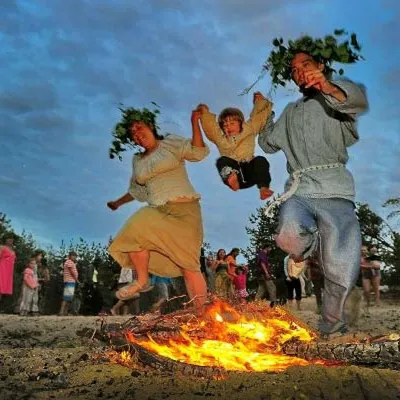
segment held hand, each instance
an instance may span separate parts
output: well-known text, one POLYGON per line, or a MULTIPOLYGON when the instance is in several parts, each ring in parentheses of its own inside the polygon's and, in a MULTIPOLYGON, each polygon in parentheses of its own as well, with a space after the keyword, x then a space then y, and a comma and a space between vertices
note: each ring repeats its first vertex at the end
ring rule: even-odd
POLYGON ((254 92, 253 97, 253 103, 256 103, 257 101, 265 99, 264 95, 260 92, 254 92))
POLYGON ((200 120, 201 116, 201 112, 197 109, 193 110, 192 111, 191 117, 191 121, 192 123, 196 123, 200 120))
POLYGON ((196 110, 200 112, 200 116, 201 115, 204 113, 210 112, 209 111, 209 107, 205 104, 200 104, 198 105, 196 110))
POLYGON ((117 210, 119 207, 119 205, 117 201, 110 201, 107 203, 107 207, 111 209, 113 211, 117 210))

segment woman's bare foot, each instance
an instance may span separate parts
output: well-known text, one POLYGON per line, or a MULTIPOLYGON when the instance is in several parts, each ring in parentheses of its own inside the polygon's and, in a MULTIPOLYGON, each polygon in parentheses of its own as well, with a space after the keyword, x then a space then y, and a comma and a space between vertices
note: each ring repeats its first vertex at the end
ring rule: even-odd
POLYGON ((232 173, 231 173, 227 179, 227 183, 232 190, 234 191, 238 191, 240 187, 238 177, 236 173, 234 172, 232 173))
POLYGON ((267 187, 262 187, 259 189, 260 193, 260 198, 261 200, 265 200, 271 196, 273 195, 274 191, 267 187))
POLYGON ((131 299, 140 297, 140 293, 149 291, 153 289, 153 285, 152 287, 149 283, 146 283, 142 285, 140 284, 136 281, 134 281, 134 282, 123 287, 116 292, 116 296, 118 299, 123 301, 131 299))

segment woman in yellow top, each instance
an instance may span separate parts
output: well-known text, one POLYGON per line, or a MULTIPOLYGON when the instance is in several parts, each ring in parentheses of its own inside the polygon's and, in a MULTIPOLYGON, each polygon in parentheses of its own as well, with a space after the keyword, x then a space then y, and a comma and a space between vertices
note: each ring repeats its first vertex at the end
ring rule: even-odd
POLYGON ((175 135, 168 135, 164 138, 157 133, 156 116, 148 110, 125 109, 123 123, 117 124, 115 137, 125 129, 130 141, 144 149, 143 154, 135 154, 133 158, 133 173, 127 193, 106 205, 114 211, 122 205, 135 199, 149 204, 133 214, 116 236, 108 249, 110 254, 122 267, 137 269, 137 280, 119 290, 116 295, 121 301, 136 297, 137 293, 150 290, 149 273, 163 277, 174 277, 183 275, 188 293, 191 298, 196 298, 195 305, 200 306, 205 302, 207 291, 206 284, 200 269, 199 259, 203 238, 203 229, 201 211, 199 202, 200 196, 194 189, 189 180, 185 165, 186 161, 199 162, 208 155, 209 151, 203 140, 198 124, 200 114, 196 111, 192 111, 192 138, 188 139, 175 135))
POLYGON ((289 304, 293 304, 293 291, 295 291, 295 296, 297 308, 299 310, 301 309, 300 304, 302 298, 301 289, 301 283, 299 278, 301 274, 305 268, 305 261, 295 262, 293 258, 288 255, 284 260, 285 266, 286 284, 288 292, 288 298, 289 304))

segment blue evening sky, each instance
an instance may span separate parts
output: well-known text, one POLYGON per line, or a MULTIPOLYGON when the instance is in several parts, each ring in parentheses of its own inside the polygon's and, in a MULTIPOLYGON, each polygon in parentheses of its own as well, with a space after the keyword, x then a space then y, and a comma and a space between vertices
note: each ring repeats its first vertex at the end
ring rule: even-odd
MULTIPOLYGON (((324 36, 339 27, 358 34, 366 61, 345 68, 346 76, 366 85, 371 109, 359 122, 360 141, 349 150, 351 159, 349 166, 355 177, 357 188, 357 201, 368 202, 374 211, 381 212, 381 204, 390 197, 398 197, 400 192, 400 148, 398 96, 400 92, 400 61, 398 41, 400 34, 400 3, 396 0, 317 1, 303 0, 202 0, 2 0, 0 7, 1 18, 0 121, 1 148, 0 167, 0 210, 8 215, 17 231, 27 230, 44 246, 81 237, 88 241, 105 242, 141 204, 132 202, 116 212, 109 211, 104 204, 126 192, 130 173, 130 154, 122 162, 108 158, 111 130, 119 117, 118 104, 141 107, 155 100, 162 108, 160 130, 190 137, 190 112, 199 102, 205 102, 217 113, 226 106, 238 106, 248 115, 252 105, 252 96, 238 96, 242 89, 254 81, 271 49, 273 37, 294 38, 306 33, 315 36, 324 36)), ((221 183, 214 166, 217 153, 215 148, 203 163, 190 163, 188 167, 192 182, 203 198, 202 202, 206 240, 215 248, 245 247, 247 243, 245 228, 249 216, 261 203, 255 188, 233 193, 221 183)), ((270 155, 273 190, 281 193, 287 175, 283 154, 270 155)), ((277 116, 288 102, 298 97, 296 90, 281 89, 273 95, 277 116)), ((254 88, 267 93, 270 87, 270 79, 266 77, 254 88)))

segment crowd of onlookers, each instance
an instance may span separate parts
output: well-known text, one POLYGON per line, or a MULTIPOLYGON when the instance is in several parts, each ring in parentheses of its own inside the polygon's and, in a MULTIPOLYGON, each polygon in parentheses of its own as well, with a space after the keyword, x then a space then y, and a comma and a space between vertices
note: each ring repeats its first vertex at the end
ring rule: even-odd
MULTIPOLYGON (((24 316, 30 314, 35 315, 39 315, 40 307, 43 303, 46 289, 46 285, 50 280, 50 274, 48 268, 41 262, 45 253, 41 250, 37 250, 30 257, 22 274, 23 276, 18 298, 15 303, 14 312, 24 316)), ((14 249, 14 234, 5 234, 3 239, 4 244, 0 246, 0 302, 5 295, 13 295, 14 264, 17 256, 14 249)))
MULTIPOLYGON (((257 256, 252 272, 252 279, 257 281, 257 289, 251 294, 247 288, 249 269, 247 265, 238 265, 236 259, 240 252, 239 248, 233 248, 227 255, 224 249, 218 250, 214 257, 212 253, 205 259, 203 270, 210 292, 224 300, 241 302, 250 299, 269 299, 271 307, 287 301, 292 308, 295 304, 297 310, 301 310, 301 301, 303 297, 315 296, 317 312, 321 312, 324 287, 324 277, 319 259, 315 254, 304 260, 297 260, 287 254, 281 265, 271 265, 269 255, 272 250, 268 245, 263 245, 257 256), (279 285, 279 289, 277 290, 277 278, 274 274, 274 270, 278 273, 280 281, 284 280, 285 286, 279 285)), ((360 274, 356 286, 362 287, 365 301, 366 313, 371 305, 371 288, 374 295, 374 304, 379 307, 380 301, 380 278, 381 260, 379 256, 377 246, 361 246, 360 274)))
MULTIPOLYGON (((201 270, 206 280, 209 294, 224 301, 240 303, 260 299, 269 299, 271 307, 286 302, 300 310, 302 297, 314 295, 316 300, 317 312, 321 312, 324 284, 324 280, 319 261, 315 256, 304 260, 295 260, 288 254, 280 265, 272 265, 270 261, 271 248, 265 244, 259 251, 251 268, 247 265, 239 264, 237 260, 240 253, 240 248, 234 248, 228 253, 222 248, 215 253, 209 252, 207 256, 203 247, 200 258, 201 270)), ((170 310, 184 303, 185 287, 181 278, 151 276, 151 293, 140 293, 135 298, 126 301, 114 299, 112 304, 105 308, 99 290, 99 271, 93 267, 93 272, 85 294, 96 305, 92 309, 92 314, 100 312, 116 315, 138 314, 142 312, 170 310)), ((47 290, 51 278, 49 270, 43 261, 44 254, 43 250, 37 250, 31 256, 23 272, 23 277, 19 295, 15 303, 14 312, 23 316, 43 314, 43 302, 48 295, 47 290)), ((371 304, 370 300, 371 290, 373 290, 375 305, 380 305, 380 274, 381 262, 376 246, 363 246, 361 250, 360 275, 358 286, 362 285, 367 309, 371 304)), ((63 283, 59 315, 78 314, 82 312, 82 301, 78 301, 77 290, 81 285, 77 265, 77 252, 70 251, 63 265, 62 279, 63 283)), ((0 246, 0 302, 3 295, 11 295, 13 290, 13 267, 16 257, 13 245, 13 235, 4 236, 4 244, 0 246)), ((136 280, 135 270, 122 268, 115 282, 109 282, 108 289, 114 291, 136 280)))

